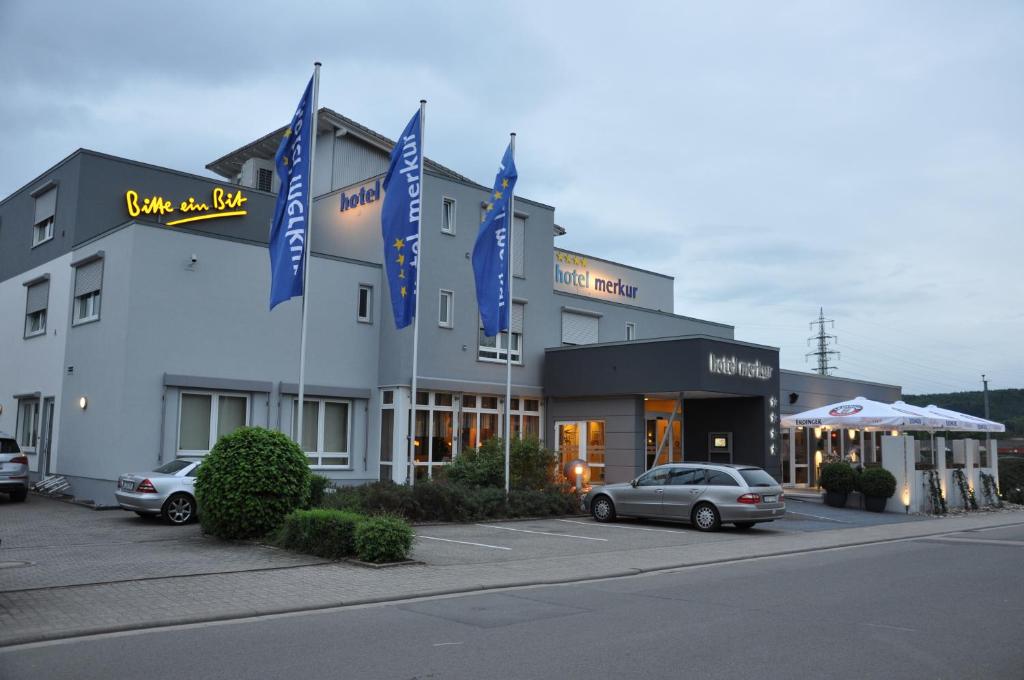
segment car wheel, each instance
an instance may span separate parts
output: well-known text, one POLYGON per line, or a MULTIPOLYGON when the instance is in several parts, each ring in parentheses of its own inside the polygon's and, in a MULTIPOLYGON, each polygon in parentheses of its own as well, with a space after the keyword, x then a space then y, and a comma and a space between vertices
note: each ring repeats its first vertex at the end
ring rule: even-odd
POLYGON ((692 523, 698 530, 709 532, 718 530, 721 525, 720 516, 716 508, 709 503, 700 503, 694 509, 691 518, 692 523))
POLYGON ((596 521, 604 523, 616 520, 616 512, 613 503, 609 497, 605 496, 599 496, 591 502, 591 514, 596 521))
POLYGON ((734 526, 739 530, 743 530, 743 531, 751 529, 755 524, 755 522, 734 522, 734 526))
POLYGON ((173 525, 183 525, 192 521, 195 515, 195 500, 187 494, 179 493, 171 496, 165 503, 162 509, 162 515, 167 523, 173 525))

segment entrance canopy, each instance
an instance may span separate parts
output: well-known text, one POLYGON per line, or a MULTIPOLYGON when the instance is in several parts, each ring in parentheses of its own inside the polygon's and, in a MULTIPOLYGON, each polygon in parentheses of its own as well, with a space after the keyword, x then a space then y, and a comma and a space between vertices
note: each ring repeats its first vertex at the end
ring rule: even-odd
POLYGON ((942 429, 944 421, 940 416, 919 414, 907 409, 867 399, 862 396, 854 399, 825 406, 781 418, 782 427, 829 427, 851 429, 884 430, 892 429, 911 430, 923 430, 942 429))

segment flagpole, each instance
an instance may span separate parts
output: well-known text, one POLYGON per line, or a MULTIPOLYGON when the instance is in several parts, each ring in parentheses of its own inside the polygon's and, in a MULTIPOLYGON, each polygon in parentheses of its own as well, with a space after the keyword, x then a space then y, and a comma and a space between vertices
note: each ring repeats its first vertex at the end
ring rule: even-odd
MULTIPOLYGON (((505 434, 504 470, 505 474, 505 491, 507 496, 510 490, 510 457, 511 431, 511 387, 512 347, 513 273, 513 257, 515 218, 514 211, 514 188, 510 188, 507 221, 509 225, 508 234, 508 250, 507 269, 509 296, 506 362, 505 434)), ((510 149, 513 162, 515 158, 515 150, 516 132, 511 132, 510 137, 510 149)))
POLYGON ((302 299, 298 397, 296 441, 301 449, 304 419, 304 397, 305 365, 309 287, 309 265, 311 257, 312 217, 311 211, 314 169, 314 161, 318 123, 318 100, 319 78, 321 63, 316 61, 314 65, 311 122, 311 130, 307 130, 306 134, 310 135, 309 172, 309 186, 307 187, 305 213, 307 217, 307 226, 303 259, 303 292, 302 299))
POLYGON ((422 219, 425 207, 425 182, 424 167, 425 151, 424 140, 426 99, 420 99, 419 132, 419 153, 420 199, 421 203, 417 221, 417 229, 418 235, 416 241, 418 251, 415 255, 416 266, 413 332, 413 344, 411 390, 410 419, 408 442, 408 483, 411 487, 414 483, 415 430, 416 422, 418 354, 418 334, 420 295, 420 273, 423 262, 423 240, 422 219))

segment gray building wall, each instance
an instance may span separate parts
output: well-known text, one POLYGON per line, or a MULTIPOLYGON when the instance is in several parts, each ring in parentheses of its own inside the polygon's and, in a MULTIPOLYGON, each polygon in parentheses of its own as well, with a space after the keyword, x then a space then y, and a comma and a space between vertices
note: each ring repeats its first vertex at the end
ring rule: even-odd
POLYGON ((547 411, 552 431, 558 421, 574 421, 603 420, 605 425, 605 479, 608 484, 629 481, 644 467, 645 445, 645 420, 644 401, 642 396, 599 399, 570 399, 548 400, 547 411))
POLYGON ((787 415, 796 413, 860 396, 889 404, 902 398, 902 390, 900 386, 877 383, 789 370, 781 370, 780 375, 780 398, 782 413, 787 415))

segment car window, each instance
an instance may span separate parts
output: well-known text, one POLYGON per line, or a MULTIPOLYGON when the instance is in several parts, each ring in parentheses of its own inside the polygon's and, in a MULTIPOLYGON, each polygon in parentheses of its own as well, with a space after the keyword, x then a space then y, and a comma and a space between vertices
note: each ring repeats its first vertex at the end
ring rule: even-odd
POLYGON ((20 450, 15 440, 8 438, 0 438, 0 453, 6 454, 15 453, 20 453, 20 450))
POLYGON ((190 461, 177 459, 164 464, 153 471, 162 474, 173 474, 180 471, 192 463, 190 461))
POLYGON ((749 487, 759 487, 778 486, 778 482, 765 471, 758 468, 749 468, 737 470, 749 487))
POLYGON ((738 482, 729 474, 723 471, 708 471, 708 485, 725 486, 739 486, 738 482))
POLYGON ((659 486, 665 484, 670 471, 668 468, 655 468, 639 478, 637 486, 659 486))
POLYGON ((196 477, 200 467, 201 466, 197 465, 185 475, 188 477, 196 477))
POLYGON ((705 470, 701 468, 676 468, 672 470, 669 483, 674 486, 685 485, 700 485, 704 484, 705 474, 705 470))

